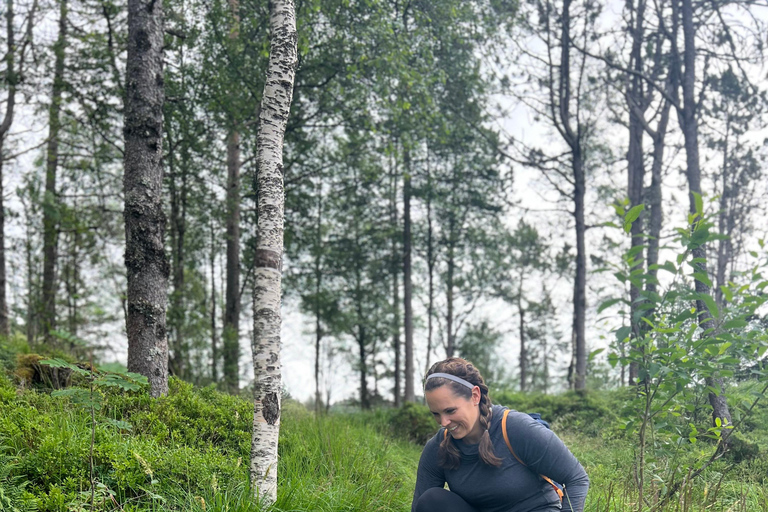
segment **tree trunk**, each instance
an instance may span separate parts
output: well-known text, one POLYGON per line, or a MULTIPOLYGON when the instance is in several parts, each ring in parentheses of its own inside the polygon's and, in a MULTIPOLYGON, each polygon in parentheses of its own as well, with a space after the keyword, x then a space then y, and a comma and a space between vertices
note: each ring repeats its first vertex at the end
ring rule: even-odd
POLYGON ((283 141, 291 105, 297 57, 297 38, 294 0, 273 0, 270 4, 270 55, 263 95, 257 139, 258 199, 257 247, 255 252, 253 313, 254 319, 253 350, 254 384, 254 413, 250 473, 257 499, 270 503, 275 501, 277 489, 277 461, 280 418, 281 368, 281 289, 284 218, 283 141))
POLYGON ((314 305, 315 325, 315 366, 314 370, 315 384, 315 411, 318 415, 321 411, 321 405, 322 399, 320 381, 320 367, 321 347, 323 336, 323 332, 321 318, 322 313, 321 309, 322 271, 322 246, 323 242, 322 231, 323 196, 322 181, 319 186, 318 197, 318 208, 316 228, 315 251, 315 264, 314 268, 315 280, 315 301, 314 305))
POLYGON ((170 123, 168 129, 170 182, 171 210, 171 224, 172 277, 173 289, 169 320, 173 351, 169 363, 169 372, 183 379, 187 378, 186 351, 183 335, 183 327, 185 323, 184 277, 185 257, 184 244, 186 225, 186 204, 187 186, 186 179, 188 168, 188 142, 184 140, 185 134, 181 134, 182 143, 185 147, 182 151, 187 156, 183 157, 181 165, 177 169, 175 155, 175 151, 178 146, 174 144, 173 134, 170 123), (181 184, 176 183, 180 174, 181 184))
MULTIPOLYGON (((394 354, 394 387, 393 391, 395 407, 400 407, 402 401, 401 378, 402 371, 401 362, 400 319, 399 280, 400 256, 398 249, 397 236, 393 232, 392 241, 392 261, 391 265, 393 310, 392 327, 392 339, 394 354)), ((390 203, 390 219, 391 225, 395 230, 398 225, 397 192, 398 178, 396 166, 391 169, 392 193, 390 203)))
POLYGON ((128 369, 146 376, 149 380, 151 397, 158 397, 168 392, 168 346, 166 332, 166 308, 169 267, 164 249, 164 239, 166 218, 162 205, 162 145, 164 93, 163 82, 163 44, 164 28, 162 2, 138 0, 128 0, 128 43, 124 132, 125 141, 124 174, 125 261, 127 270, 127 303, 128 369))
POLYGON ((577 249, 576 274, 574 293, 574 331, 575 337, 576 369, 574 387, 578 390, 586 388, 587 356, 585 330, 586 302, 586 259, 585 236, 586 228, 584 216, 585 176, 580 150, 576 149, 573 158, 575 210, 577 249))
POLYGON ((525 312, 522 306, 522 285, 518 292, 517 304, 520 321, 519 327, 520 345, 520 392, 526 392, 527 370, 527 354, 525 340, 525 317, 524 319, 525 312))
POLYGON ((733 256, 733 248, 731 238, 732 232, 729 228, 729 218, 734 213, 731 208, 731 195, 733 192, 730 186, 729 179, 729 146, 730 124, 730 114, 726 113, 727 117, 723 151, 722 177, 722 189, 720 197, 720 205, 718 219, 718 230, 720 234, 727 236, 718 240, 718 250, 716 264, 716 277, 715 300, 719 307, 723 306, 725 302, 725 298, 721 287, 726 285, 728 280, 726 274, 729 263, 733 256))
POLYGON ((453 213, 449 213, 449 236, 447 260, 446 293, 447 306, 446 309, 446 334, 447 338, 446 351, 446 357, 450 358, 454 356, 455 346, 455 339, 453 330, 454 318, 454 274, 455 270, 454 251, 454 241, 455 219, 453 213))
POLYGON ((61 122, 60 120, 64 82, 65 57, 67 41, 68 15, 68 0, 61 0, 60 4, 58 37, 54 47, 55 60, 52 98, 49 110, 49 138, 47 146, 45 192, 43 203, 43 265, 42 308, 41 323, 45 344, 50 347, 56 344, 55 338, 50 332, 56 328, 56 268, 58 233, 58 199, 56 189, 61 122))
MULTIPOLYGON (((698 139, 698 127, 697 106, 695 94, 695 65, 696 55, 692 0, 682 0, 681 15, 685 48, 683 53, 684 69, 682 84, 683 96, 683 107, 678 109, 678 114, 685 141, 687 177, 689 188, 689 210, 692 214, 696 212, 696 203, 695 194, 701 194, 701 180, 698 139)), ((724 383, 722 378, 707 377, 705 381, 707 385, 720 391, 716 393, 709 392, 710 403, 713 408, 713 421, 719 417, 723 425, 731 423, 731 417, 726 399, 722 393, 724 389, 724 383)), ((696 305, 700 326, 705 330, 715 326, 705 303, 703 300, 697 300, 696 305)), ((695 270, 707 275, 706 247, 702 245, 692 250, 695 270)), ((696 278, 695 283, 696 292, 700 294, 710 294, 709 286, 696 278)), ((679 0, 674 0, 674 4, 678 5, 679 0)))
POLYGON ((413 337, 412 279, 411 256, 411 195, 410 154, 406 149, 405 156, 406 175, 404 176, 403 195, 404 206, 403 257, 404 299, 405 356, 405 402, 415 402, 414 378, 413 337))
POLYGON ((650 277, 647 282, 646 287, 647 291, 655 293, 658 289, 655 282, 657 275, 657 269, 651 268, 659 262, 659 243, 663 218, 661 185, 666 133, 671 105, 670 101, 665 101, 656 130, 653 134, 653 157, 651 169, 651 184, 648 190, 648 201, 650 209, 648 232, 649 236, 647 255, 648 273, 650 277))
MULTIPOLYGON (((6 287, 7 289, 6 272, 6 265, 4 232, 5 228, 4 201, 3 170, 3 149, 5 138, 5 133, 0 133, 0 337, 8 338, 10 335, 10 325, 8 313, 6 287)), ((10 20, 9 25, 12 23, 13 16, 11 11, 13 3, 9 0, 9 11, 8 16, 10 20)), ((13 100, 8 100, 9 110, 13 109, 13 100)), ((9 114, 6 110, 6 119, 9 114)), ((14 39, 10 37, 11 43, 14 39)))
POLYGON ((571 0, 564 0, 562 6, 560 42, 560 64, 557 70, 559 78, 557 93, 557 109, 552 105, 554 122, 559 118, 559 131, 571 150, 571 161, 573 177, 573 191, 576 244, 576 273, 574 282, 573 303, 574 308, 572 337, 574 359, 569 370, 569 377, 573 378, 574 389, 584 389, 586 385, 586 371, 587 361, 585 329, 586 299, 585 295, 586 283, 586 258, 585 237, 586 227, 584 215, 586 185, 582 141, 582 128, 577 116, 575 130, 571 125, 571 104, 570 61, 571 39, 570 33, 571 25, 570 10, 571 0))
POLYGON ((6 38, 8 51, 6 55, 7 68, 5 76, 5 80, 8 91, 6 102, 6 111, 0 126, 0 335, 6 338, 10 336, 10 327, 7 303, 6 262, 4 237, 5 229, 3 171, 4 156, 3 151, 5 143, 14 119, 16 87, 19 78, 15 64, 15 55, 16 49, 14 19, 14 7, 13 0, 6 0, 6 13, 7 29, 6 38))
MULTIPOLYGON (((424 375, 428 372, 430 365, 430 360, 432 349, 434 306, 434 271, 435 265, 433 235, 432 212, 432 182, 429 161, 427 161, 427 202, 426 206, 427 210, 427 256, 428 278, 428 305, 427 309, 428 319, 427 348, 424 375)), ((429 154, 428 148, 426 153, 429 154)))
POLYGON ((240 306, 240 188, 240 135, 238 129, 234 129, 228 134, 227 145, 227 167, 228 171, 227 190, 226 252, 227 256, 226 283, 226 300, 224 322, 223 346, 224 364, 224 381, 226 389, 231 393, 236 393, 239 388, 239 328, 240 306))
MULTIPOLYGON (((643 140, 644 130, 640 116, 645 112, 645 105, 643 83, 641 76, 643 70, 642 47, 644 40, 644 16, 645 4, 644 0, 639 0, 635 14, 635 24, 631 29, 632 39, 631 66, 635 73, 629 79, 629 88, 626 95, 629 113, 629 140, 627 156, 628 167, 627 180, 627 189, 630 209, 643 203, 643 190, 645 170, 644 163, 643 140)), ((638 341, 642 336, 641 321, 639 317, 640 304, 637 300, 641 291, 641 287, 630 283, 630 319, 632 330, 631 340, 638 341)), ((635 248, 643 245, 643 223, 644 217, 642 213, 633 223, 631 229, 631 247, 635 248)), ((629 370, 629 385, 635 385, 638 373, 638 366, 637 362, 631 362, 629 370)), ((643 270, 643 250, 634 255, 635 264, 631 267, 631 271, 643 270)))
POLYGON ((215 270, 215 257, 216 253, 215 248, 215 232, 213 222, 211 218, 210 233, 210 241, 211 245, 210 262, 211 286, 211 311, 210 315, 211 333, 211 373, 212 381, 215 385, 218 381, 218 373, 217 368, 219 356, 218 351, 218 344, 216 319, 217 315, 216 310, 216 293, 215 270))

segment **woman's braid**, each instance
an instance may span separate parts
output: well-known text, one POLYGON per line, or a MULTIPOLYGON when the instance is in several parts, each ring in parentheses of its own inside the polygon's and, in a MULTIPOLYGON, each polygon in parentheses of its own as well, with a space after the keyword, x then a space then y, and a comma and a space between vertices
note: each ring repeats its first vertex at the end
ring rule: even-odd
MULTIPOLYGON (((447 373, 461 378, 480 388, 481 394, 479 406, 479 421, 483 431, 478 449, 481 460, 488 465, 501 466, 501 459, 495 456, 489 433, 490 424, 492 416, 492 403, 488 393, 488 388, 478 370, 469 362, 460 358, 449 358, 433 365, 428 371, 426 376, 436 373, 447 373)), ((461 461, 461 456, 459 451, 452 441, 451 436, 445 436, 438 449, 438 462, 440 466, 449 469, 457 469, 461 461)), ((425 392, 444 386, 449 386, 455 395, 468 399, 472 398, 471 389, 459 383, 443 378, 434 378, 426 381, 425 392)))
POLYGON ((487 464, 498 467, 502 464, 502 459, 496 457, 493 450, 493 446, 489 433, 490 423, 492 416, 491 401, 488 392, 488 388, 484 383, 479 385, 481 392, 481 398, 479 404, 480 417, 479 418, 480 424, 484 431, 479 446, 479 454, 481 459, 487 464))

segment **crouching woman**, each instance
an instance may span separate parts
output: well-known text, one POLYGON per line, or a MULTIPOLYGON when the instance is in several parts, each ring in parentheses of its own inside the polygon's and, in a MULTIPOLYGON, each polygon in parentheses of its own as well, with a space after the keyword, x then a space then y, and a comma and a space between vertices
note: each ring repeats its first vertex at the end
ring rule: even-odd
POLYGON ((460 358, 450 358, 433 365, 427 373, 424 389, 427 404, 434 418, 442 427, 427 443, 420 458, 411 512, 582 512, 590 482, 585 470, 559 438, 550 430, 526 414, 508 410, 504 407, 492 404, 482 376, 472 364, 460 358), (450 490, 444 488, 446 482, 450 490))

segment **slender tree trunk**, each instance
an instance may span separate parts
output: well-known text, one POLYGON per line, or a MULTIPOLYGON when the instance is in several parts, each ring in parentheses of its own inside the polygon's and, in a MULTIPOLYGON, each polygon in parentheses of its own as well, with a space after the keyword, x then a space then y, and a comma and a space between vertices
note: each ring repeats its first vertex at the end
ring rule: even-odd
POLYGON ((579 150, 574 151, 573 161, 575 190, 574 189, 577 248, 576 275, 574 294, 574 326, 576 359, 575 390, 585 389, 586 385, 587 360, 585 326, 586 306, 586 259, 585 236, 586 228, 584 216, 585 179, 582 157, 579 150))
POLYGON ((37 325, 35 315, 38 310, 38 298, 36 293, 37 287, 35 281, 35 261, 33 255, 33 247, 32 242, 34 234, 33 231, 32 216, 33 214, 30 203, 29 205, 22 194, 21 199, 24 210, 25 228, 26 235, 24 244, 26 265, 27 296, 26 313, 25 321, 26 323, 25 330, 28 346, 34 351, 37 325))
MULTIPOLYGON (((227 213, 226 229, 227 253, 227 264, 226 297, 223 338, 224 368, 224 378, 225 386, 230 393, 236 393, 239 388, 239 333, 240 305, 240 183, 241 161, 240 133, 237 120, 230 116, 230 130, 227 137, 227 195, 226 199, 227 213)), ((236 41, 240 36, 239 0, 228 0, 232 25, 228 36, 231 41, 236 41)))
POLYGON ((146 376, 149 380, 151 397, 158 397, 168 392, 168 347, 166 331, 166 308, 169 267, 164 248, 166 218, 162 205, 162 145, 164 93, 163 82, 163 44, 164 28, 162 2, 139 0, 128 0, 128 43, 124 131, 125 142, 124 175, 125 260, 127 271, 127 301, 128 369, 146 376))
MULTIPOLYGON (((686 152, 687 176, 689 188, 689 210, 692 214, 696 212, 696 203, 695 194, 701 194, 701 178, 699 154, 697 106, 695 92, 695 65, 696 55, 692 0, 682 0, 680 12, 681 16, 685 48, 683 55, 684 67, 682 84, 683 96, 683 107, 678 109, 678 115, 683 132, 686 152)), ((709 400, 713 410, 713 421, 719 417, 723 424, 731 424, 731 417, 726 398, 723 394, 724 390, 723 378, 710 377, 705 380, 707 385, 719 393, 709 393, 709 400)), ((696 300, 696 307, 701 327, 705 330, 714 327, 714 323, 705 303, 703 300, 696 300)), ((705 245, 693 249, 694 270, 707 275, 707 259, 705 245)), ((710 294, 709 286, 697 278, 695 282, 696 292, 700 294, 710 294)), ((673 4, 678 5, 679 0, 674 0, 673 4)))
MULTIPOLYGON (((560 63, 556 71, 559 78, 557 85, 557 102, 550 105, 553 119, 571 151, 571 161, 573 177, 573 191, 576 246, 576 273, 574 281, 573 302, 574 309, 572 338, 574 359, 569 370, 569 378, 573 378, 574 389, 584 389, 586 385, 586 374, 587 360, 585 330, 586 300, 586 254, 585 239, 586 227, 584 214, 586 185, 585 180, 584 158, 582 140, 582 127, 576 115, 576 128, 572 128, 571 97, 571 25, 570 10, 571 0, 564 0, 562 5, 561 24, 561 31, 559 39, 560 63)), ((556 84, 550 84, 554 88, 556 84)))
MULTIPOLYGON (((427 310, 428 318, 427 348, 424 375, 428 372, 430 365, 430 359, 432 350, 433 330, 434 308, 434 270, 435 264, 433 236, 432 201, 432 186, 431 171, 429 167, 429 161, 427 161, 427 202, 426 206, 427 210, 427 256, 428 278, 428 306, 427 310)), ((429 149, 427 149, 427 155, 429 155, 429 149)))
POLYGON ((526 392, 527 370, 527 354, 525 340, 525 312, 522 306, 522 300, 521 296, 522 292, 522 287, 521 285, 518 295, 517 303, 520 320, 519 328, 520 344, 520 392, 526 392))
POLYGON ((646 285, 646 290, 653 293, 657 292, 656 280, 657 270, 654 266, 659 262, 659 243, 663 217, 661 184, 666 135, 671 103, 665 100, 660 116, 656 131, 652 134, 653 142, 653 157, 651 169, 651 183, 648 192, 648 202, 650 207, 649 224, 648 231, 649 235, 647 255, 648 273, 650 277, 646 285))
MULTIPOLYGON (((645 110, 645 106, 643 82, 641 77, 643 68, 642 46, 644 42, 644 22, 645 0, 639 0, 637 7, 634 11, 635 21, 634 25, 631 29, 632 37, 631 65, 635 73, 628 79, 629 87, 626 96, 629 113, 629 142, 627 156, 628 168, 627 179, 627 190, 631 209, 643 203, 643 190, 645 170, 644 162, 643 141, 644 130, 641 117, 645 110)), ((639 317, 640 304, 637 300, 640 295, 641 288, 630 283, 630 318, 632 329, 631 340, 636 341, 642 337, 641 321, 639 317)), ((643 225, 644 215, 641 214, 631 226, 631 245, 633 249, 643 245, 643 225)), ((629 385, 635 385, 638 373, 638 364, 634 362, 629 365, 629 385)), ((635 264, 631 267, 632 271, 643 271, 643 250, 634 255, 635 264)))
POLYGON ((232 393, 236 393, 239 388, 239 338, 240 294, 240 167, 241 163, 240 140, 240 132, 234 128, 229 134, 227 142, 227 167, 228 171, 227 188, 227 219, 226 224, 227 260, 226 299, 223 342, 224 368, 224 379, 227 390, 232 393))
POLYGON ((280 420, 281 364, 281 289, 284 218, 283 141, 291 105, 297 57, 297 38, 294 0, 273 0, 270 4, 270 55, 262 101, 257 139, 258 201, 257 246, 255 256, 253 315, 254 319, 253 349, 254 385, 254 412, 250 474, 256 496, 267 502, 275 502, 277 489, 277 461, 280 420))
MULTIPOLYGON (((167 134, 169 146, 169 170, 170 178, 169 183, 171 207, 171 218, 170 227, 173 291, 170 298, 171 305, 168 320, 172 349, 172 355, 169 361, 169 372, 183 379, 187 377, 185 361, 186 352, 183 337, 183 330, 185 314, 184 293, 184 268, 185 206, 186 186, 187 162, 182 162, 181 166, 176 165, 175 153, 178 146, 175 142, 171 123, 168 123, 167 134), (183 183, 176 183, 180 175, 183 183)), ((186 141, 180 143, 187 145, 186 141)), ((180 138, 185 138, 183 133, 180 138)))
POLYGON ((315 382, 315 411, 317 415, 321 412, 321 405, 322 399, 320 381, 320 367, 321 349, 323 336, 321 302, 322 278, 322 247, 323 243, 322 230, 323 198, 323 193, 322 182, 320 182, 318 193, 318 209, 316 226, 315 253, 315 265, 314 269, 315 279, 315 299, 314 304, 315 326, 315 366, 314 370, 315 382))
POLYGON ((6 13, 7 29, 6 33, 7 49, 6 59, 7 65, 5 80, 8 91, 6 102, 6 111, 0 126, 0 335, 7 338, 10 334, 7 299, 6 264, 4 235, 5 231, 4 190, 3 180, 4 146, 14 119, 15 103, 15 96, 18 79, 18 75, 15 63, 16 44, 15 39, 14 14, 14 5, 13 0, 6 0, 6 13))
POLYGON ((449 213, 449 234, 447 261, 446 290, 446 334, 447 338, 446 353, 446 358, 454 357, 455 346, 454 325, 454 284, 455 262, 454 257, 455 225, 456 221, 453 213, 449 213))
POLYGON ((211 219, 210 228, 210 241, 211 245, 210 260, 211 292, 211 311, 210 315, 211 333, 211 377, 214 384, 218 383, 218 361, 219 357, 218 348, 217 329, 216 320, 217 316, 216 307, 216 292, 215 269, 215 258, 216 254, 215 233, 213 219, 211 219))
POLYGON ((68 16, 68 0, 61 0, 60 4, 58 37, 54 47, 55 60, 52 98, 49 110, 49 138, 47 146, 45 192, 43 204, 43 281, 42 294, 43 306, 41 321, 45 343, 50 347, 55 345, 55 338, 50 332, 56 328, 56 269, 58 234, 58 200, 56 188, 57 172, 59 162, 60 120, 64 82, 65 57, 67 41, 68 16))
POLYGON ((413 319, 412 296, 411 240, 411 177, 410 154, 406 149, 405 156, 405 164, 406 174, 404 178, 403 193, 404 210, 403 255, 404 299, 405 354, 405 402, 415 402, 413 344, 413 319))
MULTIPOLYGON (((10 326, 7 303, 7 296, 6 291, 7 287, 6 272, 5 241, 4 238, 5 226, 4 201, 3 168, 3 148, 5 140, 5 134, 0 132, 0 336, 6 338, 10 337, 10 326)), ((8 1, 9 9, 8 17, 12 20, 12 2, 8 1)), ((12 101, 8 100, 10 110, 13 108, 12 101)), ((8 115, 8 111, 6 111, 6 118, 8 115)))
POLYGON ((732 258, 732 248, 731 237, 732 233, 729 229, 729 216, 733 214, 731 210, 731 195, 732 191, 729 185, 729 159, 730 114, 726 113, 727 117, 726 124, 726 130, 724 139, 722 173, 722 189, 720 197, 720 205, 718 219, 718 230, 721 235, 725 235, 727 238, 721 238, 718 242, 718 250, 716 264, 716 278, 715 299, 719 307, 723 307, 725 300, 722 289, 727 283, 727 279, 726 274, 728 265, 732 258))
MULTIPOLYGON (((402 402, 401 377, 402 373, 401 354, 400 329, 399 270, 401 266, 396 233, 392 235, 392 265, 391 263, 393 312, 392 339, 394 354, 394 407, 400 407, 402 402)), ((390 201, 390 222, 394 229, 398 226, 398 210, 397 206, 398 180, 397 169, 394 164, 391 171, 392 189, 392 193, 390 201)))

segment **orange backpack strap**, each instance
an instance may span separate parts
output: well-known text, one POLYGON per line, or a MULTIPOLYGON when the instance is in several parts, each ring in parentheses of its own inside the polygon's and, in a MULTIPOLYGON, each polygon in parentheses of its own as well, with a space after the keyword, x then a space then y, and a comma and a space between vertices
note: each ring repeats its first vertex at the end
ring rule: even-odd
MULTIPOLYGON (((524 466, 528 467, 518 456, 513 449, 508 437, 507 428, 507 417, 510 409, 505 409, 502 420, 502 431, 505 442, 509 450, 514 457, 519 462, 524 466)), ((559 497, 562 502, 564 494, 562 489, 549 478, 543 475, 538 475, 543 479, 551 485, 559 497)))

